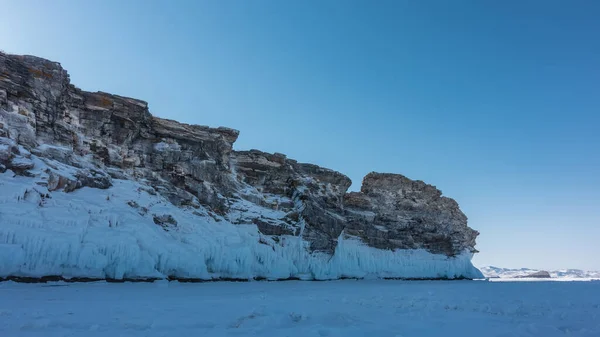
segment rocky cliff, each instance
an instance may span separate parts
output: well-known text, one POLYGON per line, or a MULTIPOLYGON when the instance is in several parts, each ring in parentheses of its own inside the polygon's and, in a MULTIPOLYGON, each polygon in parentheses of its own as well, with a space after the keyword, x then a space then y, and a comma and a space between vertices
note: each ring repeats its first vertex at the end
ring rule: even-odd
MULTIPOLYGON (((446 266, 460 262, 460 271, 443 267, 434 273, 403 272, 401 267, 386 264, 376 274, 393 277, 472 277, 481 275, 470 263, 478 233, 467 226, 467 219, 454 200, 443 196, 436 187, 395 174, 371 172, 364 178, 360 192, 347 192, 352 182, 345 175, 316 165, 300 163, 281 154, 270 154, 255 150, 235 152, 232 147, 239 134, 237 130, 185 124, 152 116, 145 101, 100 92, 94 93, 81 90, 71 84, 67 73, 60 64, 36 57, 0 54, 0 172, 5 179, 4 186, 0 186, 11 201, 4 200, 5 206, 13 202, 7 189, 30 182, 36 192, 37 212, 45 212, 47 200, 58 197, 71 205, 92 190, 101 196, 127 183, 157 199, 168 201, 157 213, 150 204, 142 206, 135 200, 122 200, 129 206, 127 223, 120 221, 120 228, 152 220, 151 228, 141 227, 164 239, 197 246, 188 234, 212 235, 208 228, 198 228, 196 224, 253 232, 259 244, 269 247, 277 256, 268 259, 291 259, 276 252, 287 250, 292 239, 299 243, 299 251, 292 269, 285 277, 295 277, 310 273, 309 278, 331 278, 357 275, 343 266, 336 266, 337 271, 326 271, 327 277, 317 277, 313 259, 329 262, 342 252, 341 242, 351 243, 376 254, 427 254, 446 266)), ((31 266, 34 252, 24 239, 14 239, 26 227, 30 236, 47 230, 43 225, 13 220, 7 206, 0 211, 0 239, 24 256, 21 265, 14 264, 0 274, 45 274, 31 266)), ((169 272, 155 262, 154 271, 157 275, 170 276, 175 273, 191 276, 190 271, 169 272)), ((268 271, 258 272, 249 266, 248 277, 281 278, 268 271)), ((75 274, 86 276, 79 262, 68 262, 68 270, 75 274)), ((201 277, 229 274, 215 266, 210 266, 201 277)), ((116 276, 147 277, 134 271, 136 262, 128 261, 130 270, 116 276)), ((46 214, 46 220, 61 226, 63 221, 46 214)), ((114 277, 105 265, 98 276, 114 277)), ((82 244, 90 236, 88 223, 85 234, 79 234, 82 244)), ((29 200, 25 195, 14 201, 16 207, 29 200)), ((81 257, 81 248, 72 248, 68 253, 81 257)), ((135 248, 147 254, 150 249, 139 245, 135 248)), ((51 273, 68 273, 63 266, 51 273)), ((120 264, 126 257, 110 256, 120 264)), ((211 263, 210 258, 198 253, 204 257, 204 265, 211 263)), ((114 207, 105 209, 104 217, 114 207)))

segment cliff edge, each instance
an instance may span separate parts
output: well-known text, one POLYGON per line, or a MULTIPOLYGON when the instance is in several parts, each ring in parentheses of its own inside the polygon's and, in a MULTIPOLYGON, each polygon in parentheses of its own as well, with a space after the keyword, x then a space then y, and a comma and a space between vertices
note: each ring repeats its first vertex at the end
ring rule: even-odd
POLYGON ((364 178, 360 192, 348 192, 351 180, 339 172, 289 159, 284 154, 233 150, 238 130, 185 124, 152 116, 145 101, 99 92, 85 92, 71 84, 67 73, 58 63, 32 56, 0 54, 0 276, 38 277, 47 276, 130 279, 161 278, 213 279, 217 278, 328 279, 347 277, 442 278, 480 278, 482 274, 470 263, 478 232, 468 227, 467 218, 454 200, 443 196, 440 190, 421 181, 414 181, 398 174, 371 172, 364 178))

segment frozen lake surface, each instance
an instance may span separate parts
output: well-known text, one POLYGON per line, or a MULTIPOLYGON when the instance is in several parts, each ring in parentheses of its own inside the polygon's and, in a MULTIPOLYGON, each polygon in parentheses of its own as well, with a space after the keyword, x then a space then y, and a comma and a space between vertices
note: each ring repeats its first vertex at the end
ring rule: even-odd
POLYGON ((367 336, 372 337, 487 336, 600 336, 600 282, 500 282, 466 281, 370 281, 345 280, 325 282, 303 282, 299 281, 234 283, 223 282, 191 284, 173 282, 139 283, 67 283, 25 284, 9 282, 0 283, 0 336, 87 336, 277 336, 367 336))

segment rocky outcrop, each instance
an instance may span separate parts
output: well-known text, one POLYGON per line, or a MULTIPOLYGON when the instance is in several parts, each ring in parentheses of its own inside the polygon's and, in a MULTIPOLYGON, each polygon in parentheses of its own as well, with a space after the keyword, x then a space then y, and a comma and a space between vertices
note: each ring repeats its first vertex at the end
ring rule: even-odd
POLYGON ((536 272, 521 276, 517 276, 516 278, 551 278, 551 276, 549 272, 547 271, 539 271, 537 272, 536 272))
POLYGON ((18 146, 14 140, 2 137, 0 140, 0 172, 4 172, 8 169, 20 174, 26 174, 28 170, 32 169, 34 165, 30 158, 31 154, 23 148, 18 146))
POLYGON ((369 245, 383 249, 403 248, 401 249, 423 248, 435 253, 451 255, 464 250, 474 250, 475 242, 478 233, 467 226, 467 218, 460 210, 457 202, 452 199, 442 196, 442 192, 436 188, 421 181, 414 181, 398 174, 384 174, 372 172, 365 177, 360 192, 348 193, 345 197, 345 202, 348 225, 347 233, 365 238, 369 245))
MULTIPOLYGON (((72 85, 68 74, 58 63, 31 56, 0 54, 0 171, 12 170, 16 174, 28 175, 34 166, 32 154, 51 168, 41 176, 49 190, 69 192, 86 186, 101 189, 108 189, 115 179, 135 180, 147 185, 149 191, 163 195, 174 205, 208 210, 197 214, 236 224, 254 224, 262 234, 277 240, 282 236, 298 236, 308 242, 308 251, 334 254, 340 237, 359 239, 369 246, 384 250, 405 249, 424 249, 432 253, 452 256, 465 252, 473 252, 478 233, 467 226, 467 218, 454 200, 443 196, 440 190, 421 181, 414 181, 397 174, 370 173, 364 179, 360 192, 347 192, 352 182, 345 175, 316 165, 300 163, 281 154, 270 154, 255 150, 235 152, 232 147, 239 134, 236 130, 185 124, 152 116, 145 101, 99 92, 86 92, 72 85)), ((167 230, 176 230, 178 222, 167 214, 156 214, 153 221, 167 230)))

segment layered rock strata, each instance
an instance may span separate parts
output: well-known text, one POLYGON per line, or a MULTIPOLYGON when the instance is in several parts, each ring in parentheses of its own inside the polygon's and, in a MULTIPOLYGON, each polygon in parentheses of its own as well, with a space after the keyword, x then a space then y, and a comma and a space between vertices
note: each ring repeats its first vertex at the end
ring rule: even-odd
MULTIPOLYGON (((473 253, 478 232, 468 227, 467 218, 454 200, 443 196, 440 190, 421 181, 415 181, 398 174, 371 172, 364 178, 360 192, 348 192, 351 182, 348 177, 338 172, 311 164, 299 163, 279 153, 271 154, 256 150, 236 151, 232 147, 239 134, 237 130, 185 124, 152 116, 145 101, 100 92, 86 92, 71 84, 67 73, 60 64, 36 57, 0 54, 0 172, 11 172, 18 176, 39 178, 38 184, 50 192, 71 193, 86 187, 101 190, 110 189, 116 180, 131 180, 148 187, 147 191, 164 197, 174 206, 197 211, 199 221, 203 219, 237 225, 254 225, 261 236, 279 245, 284 237, 298 237, 307 243, 304 249, 310 254, 334 255, 340 239, 353 239, 378 250, 424 250, 430 253, 450 257, 473 253), (37 159, 45 166, 43 173, 35 171, 37 159)), ((168 214, 153 215, 153 222, 167 231, 177 231, 177 219, 168 214)))

